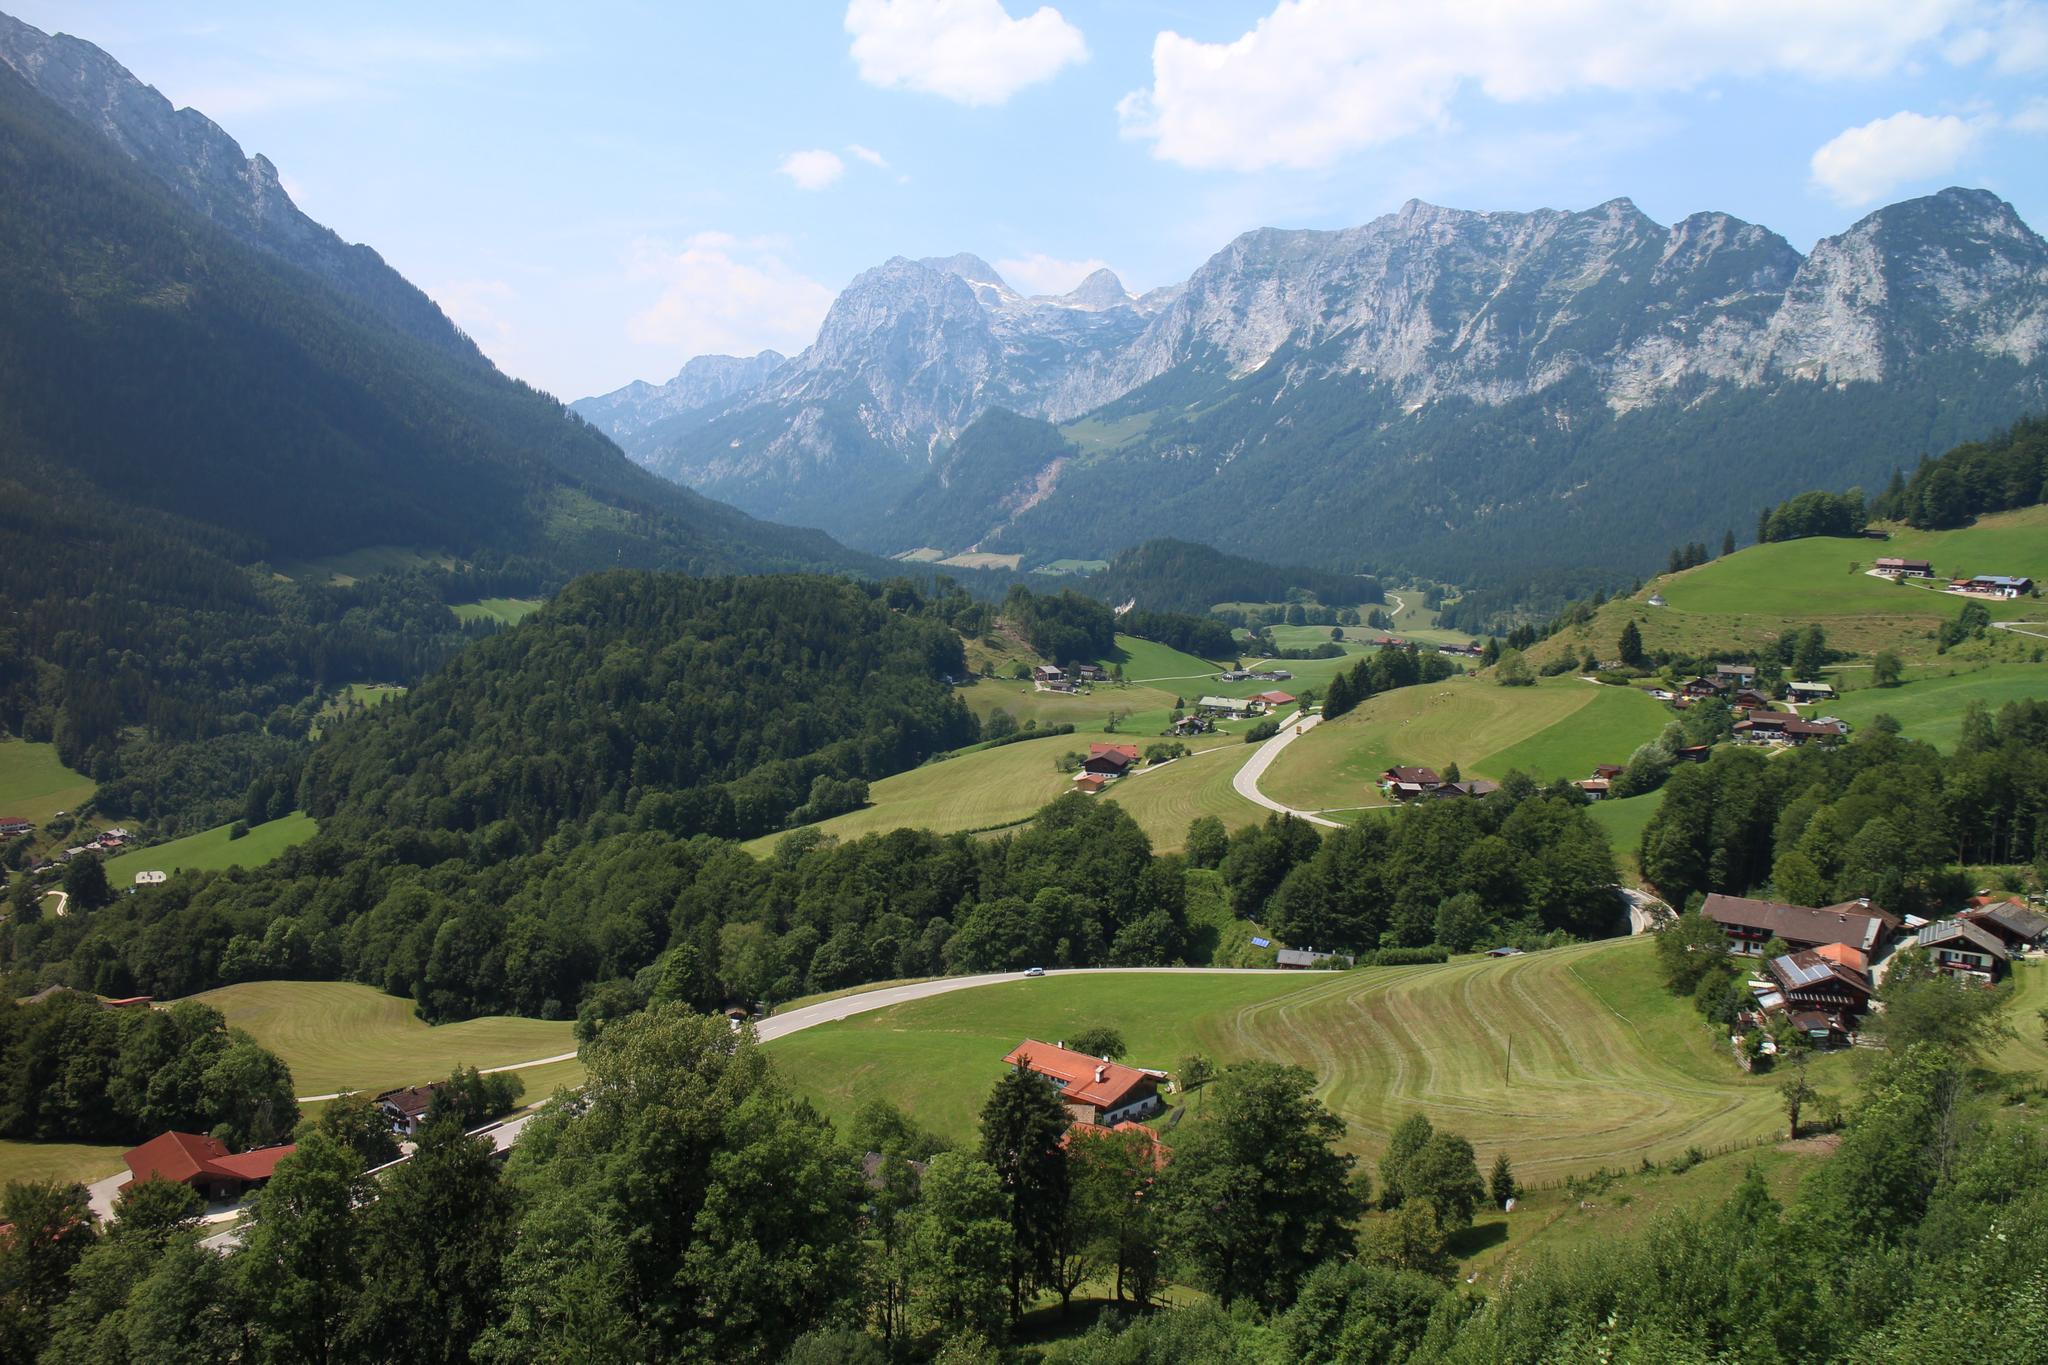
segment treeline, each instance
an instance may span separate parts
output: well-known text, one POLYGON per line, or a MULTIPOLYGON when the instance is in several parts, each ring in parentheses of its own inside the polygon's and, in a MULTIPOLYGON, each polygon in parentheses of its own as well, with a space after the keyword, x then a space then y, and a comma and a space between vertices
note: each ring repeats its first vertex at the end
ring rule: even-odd
POLYGON ((1207 545, 1173 539, 1154 539, 1118 553, 1102 573, 1089 577, 1085 586, 1093 594, 1115 605, 1134 600, 1141 607, 1200 616, 1220 602, 1283 602, 1304 593, 1328 607, 1356 606, 1384 601, 1380 581, 1368 575, 1343 574, 1295 566, 1281 567, 1226 553, 1207 545))
POLYGON ((2036 417, 2022 420, 1989 440, 1958 445, 1938 458, 1922 460, 1908 480, 1896 470, 1885 490, 1872 502, 1872 515, 1930 529, 1959 527, 1977 515, 2032 506, 2048 500, 2048 419, 2036 417))
POLYGON ((2048 747, 2048 702, 2010 702, 1994 717, 1980 704, 1971 706, 1954 752, 1946 757, 1927 744, 1901 739, 1891 718, 1880 715, 1845 746, 1805 747, 1771 758, 1751 748, 1722 748, 1704 765, 1682 765, 1670 775, 1661 804, 1642 834, 1639 855, 1645 877, 1676 905, 1702 893, 1769 894, 1794 904, 1823 905, 1866 896, 1895 913, 1932 913, 1970 894, 1955 865, 2030 862, 2048 854, 2048 774, 2039 757, 2048 747))
POLYGON ((243 1031, 229 1028, 217 1009, 188 1000, 164 1010, 105 1007, 92 996, 61 990, 38 1002, 24 1004, 0 997, 0 1137, 43 1142, 134 1143, 171 1129, 217 1135, 237 1149, 288 1137, 299 1117, 289 1073, 282 1062, 243 1031))
POLYGON ((1909 478, 1896 469, 1884 491, 1867 501, 1860 487, 1838 494, 1822 491, 1805 492, 1761 513, 1758 536, 1761 543, 1813 536, 1853 536, 1861 534, 1871 518, 1900 521, 1923 530, 1962 527, 1978 515, 2037 505, 2048 500, 2048 418, 2025 418, 1984 441, 1959 444, 1937 458, 1923 457, 1909 478))
POLYGON ((1392 821, 1367 820, 1319 838, 1308 824, 1281 815, 1232 836, 1222 870, 1238 915, 1257 919, 1285 942, 1338 950, 1441 946, 1457 953, 1502 943, 1535 945, 1552 934, 1594 938, 1612 932, 1623 917, 1614 862, 1606 836, 1564 784, 1546 791, 1517 774, 1486 798, 1426 801, 1392 821))
POLYGON ((1760 514, 1757 536, 1759 543, 1771 543, 1815 536, 1850 537, 1860 535, 1868 522, 1869 515, 1862 489, 1852 488, 1845 493, 1837 494, 1817 490, 1799 494, 1760 514))
POLYGON ((1333 676, 1323 700, 1322 715, 1327 720, 1340 718, 1374 695, 1395 688, 1440 681, 1464 671, 1459 664, 1436 652, 1422 653, 1412 644, 1398 648, 1381 648, 1348 669, 1333 676))
POLYGON ((1121 633, 1158 643, 1205 660, 1214 661, 1235 660, 1240 652, 1230 626, 1216 616, 1134 609, 1117 618, 1116 626, 1121 633))
POLYGON ((1021 585, 1012 586, 1002 605, 1002 618, 1014 626, 1036 652, 1058 665, 1098 660, 1114 652, 1117 620, 1109 605, 1066 588, 1055 594, 1036 594, 1021 585))
POLYGON ((1837 1153, 1806 1176, 1788 1205, 1754 1168, 1718 1203, 1661 1214, 1645 1228, 1532 1260, 1487 1293, 1458 1284, 1451 1238, 1518 1189, 1505 1150, 1483 1181, 1470 1143, 1415 1116, 1395 1128, 1374 1179, 1346 1152, 1347 1124, 1315 1097, 1316 1077, 1303 1069, 1251 1061, 1213 1075, 1201 1057, 1181 1063, 1202 1113, 1172 1131, 1162 1166, 1147 1135, 1071 1135, 1055 1091, 1021 1070, 995 1083, 972 1147, 951 1151, 887 1106, 870 1105, 840 1130, 793 1092, 753 1042, 673 1004, 612 1022, 584 1047, 587 1089, 531 1120, 508 1164, 450 1122, 429 1123, 412 1158, 370 1183, 363 1156, 323 1124, 280 1164, 236 1246, 208 1249, 190 1190, 156 1181, 125 1194, 107 1230, 95 1231, 79 1187, 15 1183, 0 1198, 0 1346, 10 1360, 473 1361, 717 1360, 804 1365, 924 1360, 1107 1365, 1177 1361, 1265 1365, 1307 1360, 1544 1365, 1556 1361, 1882 1360, 1907 1365, 2036 1359, 2048 1305, 2037 1268, 2048 1258, 2048 1147, 1997 1117, 1955 1054, 1923 1044, 1882 1056, 1842 1126, 1837 1153), (1088 1283, 1111 1287, 1093 1330, 1026 1350, 1012 1344, 1026 1308, 1064 1306, 1088 1283), (1199 1291, 1195 1307, 1158 1305, 1169 1284, 1199 1291))

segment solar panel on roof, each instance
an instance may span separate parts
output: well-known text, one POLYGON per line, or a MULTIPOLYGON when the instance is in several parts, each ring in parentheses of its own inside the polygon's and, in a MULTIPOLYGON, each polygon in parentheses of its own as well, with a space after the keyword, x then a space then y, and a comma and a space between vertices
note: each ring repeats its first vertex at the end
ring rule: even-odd
POLYGON ((1269 939, 1257 937, 1251 939, 1252 946, 1262 948, 1271 946, 1269 939))

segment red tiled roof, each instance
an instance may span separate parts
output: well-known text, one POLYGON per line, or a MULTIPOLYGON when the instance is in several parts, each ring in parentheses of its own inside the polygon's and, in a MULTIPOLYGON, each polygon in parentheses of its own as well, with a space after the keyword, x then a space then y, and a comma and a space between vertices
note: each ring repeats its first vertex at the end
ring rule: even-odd
POLYGON ((1005 1065, 1022 1065, 1054 1082, 1060 1090, 1063 1102, 1083 1104, 1102 1110, 1115 1110, 1133 1101, 1140 1090, 1155 1087, 1154 1077, 1140 1070, 1039 1041, 1026 1040, 1005 1057, 1005 1065))
POLYGON ((1090 758, 1113 753, 1120 754, 1133 760, 1139 758, 1139 749, 1135 743, 1117 743, 1095 742, 1090 745, 1090 758))
POLYGON ((1262 702, 1270 706, 1275 706, 1291 704, 1297 700, 1294 696, 1283 691, 1274 690, 1256 694, 1254 699, 1262 702))
POLYGON ((295 1146, 289 1144, 236 1154, 215 1138, 189 1133, 167 1132, 123 1154, 135 1184, 157 1177, 185 1184, 203 1175, 221 1176, 251 1183, 269 1178, 279 1161, 293 1153, 295 1146))
POLYGON ((1405 766, 1397 766, 1384 771, 1381 776, 1383 781, 1434 786, 1439 784, 1441 780, 1436 771, 1425 767, 1405 766))

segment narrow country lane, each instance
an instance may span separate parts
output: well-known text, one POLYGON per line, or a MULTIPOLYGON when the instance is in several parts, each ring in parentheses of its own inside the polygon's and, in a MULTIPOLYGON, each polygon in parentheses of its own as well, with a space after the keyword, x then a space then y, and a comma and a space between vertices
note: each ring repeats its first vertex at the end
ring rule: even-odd
POLYGON ((1264 808, 1296 817, 1326 828, 1343 828, 1342 824, 1310 812, 1292 808, 1268 797, 1259 788, 1258 781, 1283 750, 1297 738, 1320 723, 1321 717, 1298 711, 1281 725, 1280 733, 1265 742, 1233 778, 1233 786, 1238 795, 1264 808))

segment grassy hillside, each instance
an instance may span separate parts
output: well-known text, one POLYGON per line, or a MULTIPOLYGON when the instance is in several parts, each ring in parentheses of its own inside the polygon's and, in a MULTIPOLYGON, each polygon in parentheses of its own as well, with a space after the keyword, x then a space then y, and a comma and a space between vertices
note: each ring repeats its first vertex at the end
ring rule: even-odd
POLYGON ((68 769, 62 763, 53 744, 0 739, 0 815, 20 817, 44 826, 59 811, 74 811, 94 794, 97 785, 91 778, 68 769))
POLYGON ((229 839, 231 825, 224 825, 165 843, 125 852, 107 861, 107 875, 116 888, 131 884, 136 873, 147 870, 170 872, 263 866, 293 846, 310 840, 317 831, 317 821, 302 812, 295 813, 251 828, 242 839, 229 839))
MULTIPOLYGON (((1893 530, 1890 540, 1818 537, 1754 546, 1682 573, 1658 578, 1633 597, 1610 602, 1588 623, 1540 643, 1530 654, 1539 663, 1566 651, 1575 657, 1588 648, 1610 659, 1624 621, 1634 619, 1649 651, 1706 652, 1722 648, 1757 649, 1773 643, 1784 629, 1818 622, 1834 646, 1866 654, 1890 647, 1912 662, 1935 658, 1934 631, 1959 614, 1965 599, 1920 586, 1895 584, 1866 573, 1878 556, 1928 559, 1942 578, 1990 572, 2048 578, 2048 505, 1983 517, 1969 527, 1946 531, 1893 530), (1661 591, 1669 606, 1655 609, 1645 604, 1653 591, 1661 591)), ((2048 619, 2048 607, 2024 600, 2013 604, 1986 603, 1994 620, 2048 619)), ((2037 641, 2023 641, 1999 635, 1977 649, 1996 657, 2026 658, 2037 641)))
MULTIPOLYGON (((1525 1181, 1538 1182, 1582 1172, 1765 1138, 1783 1122, 1773 1077, 1745 1077, 1703 1028, 1689 1005, 1662 990, 1646 940, 1583 945, 1504 961, 1464 960, 1438 967, 1368 969, 1331 977, 1068 976, 1005 984, 904 1005, 815 1029, 767 1045, 779 1064, 829 1115, 844 1116, 869 1096, 887 1097, 939 1131, 965 1140, 1005 1052, 1024 1036, 1055 1040, 1086 1024, 1110 1023, 1124 1030, 1133 1064, 1170 1067, 1194 1049, 1221 1061, 1260 1057, 1305 1064, 1322 1078, 1321 1097, 1350 1124, 1348 1147, 1375 1157, 1395 1123, 1417 1111, 1473 1140, 1483 1168, 1504 1149, 1525 1181)), ((1845 1059, 1830 1056, 1811 1068, 1817 1085, 1838 1090, 1848 1081, 1845 1059)))
POLYGON ((1108 788, 1103 795, 1121 806, 1145 832, 1158 852, 1178 852, 1184 847, 1188 824, 1199 816, 1214 815, 1231 831, 1266 819, 1269 812, 1238 795, 1232 787, 1233 778, 1256 751, 1256 747, 1234 740, 1204 749, 1146 775, 1141 781, 1122 780, 1108 788))
POLYGON ((1636 856, 1643 832, 1661 801, 1662 795, 1661 791, 1622 800, 1607 800, 1595 803, 1589 810, 1590 816, 1607 834, 1618 864, 1625 875, 1633 879, 1641 876, 1636 856))
POLYGON ((484 598, 478 602, 453 605, 451 609, 459 619, 465 622, 482 619, 493 620, 508 626, 516 624, 527 615, 538 609, 542 604, 538 599, 505 598, 484 598))
POLYGON ((1557 677, 1527 688, 1504 688, 1468 677, 1403 689, 1373 697, 1346 716, 1322 725, 1287 748, 1269 769, 1261 785, 1269 796, 1301 809, 1338 809, 1379 803, 1373 780, 1384 768, 1397 764, 1458 765, 1466 777, 1498 778, 1517 767, 1541 779, 1586 777, 1596 762, 1623 762, 1637 745, 1654 736, 1671 717, 1656 701, 1634 690, 1591 685, 1572 677, 1557 677))
POLYGON ((0 1187, 14 1181, 55 1180, 88 1184, 126 1169, 122 1160, 125 1146, 0 1140, 0 1187))
POLYGON ((1151 641, 1120 634, 1116 637, 1117 653, 1100 661, 1103 665, 1119 664, 1123 667, 1125 679, 1133 683, 1154 680, 1186 681, 1216 674, 1218 664, 1151 641))
MULTIPOLYGON (((480 1018, 431 1027, 414 1016, 412 1002, 355 983, 270 981, 242 983, 193 996, 221 1011, 232 1026, 243 1028, 282 1058, 292 1070, 295 1091, 304 1096, 346 1090, 376 1091, 446 1077, 456 1065, 501 1066, 576 1050, 572 1023, 509 1017, 480 1018)), ((580 1064, 570 1063, 522 1074, 530 1094, 539 1095, 559 1084, 580 1081, 580 1064)))
POLYGON ((2007 702, 2048 697, 2048 664, 2000 664, 1965 672, 1912 679, 1893 689, 1866 688, 1846 693, 1825 709, 1856 725, 1863 725, 1879 714, 1888 714, 1900 722, 1904 734, 1950 750, 1960 736, 1964 712, 1971 702, 1981 702, 1994 714, 2007 702))

